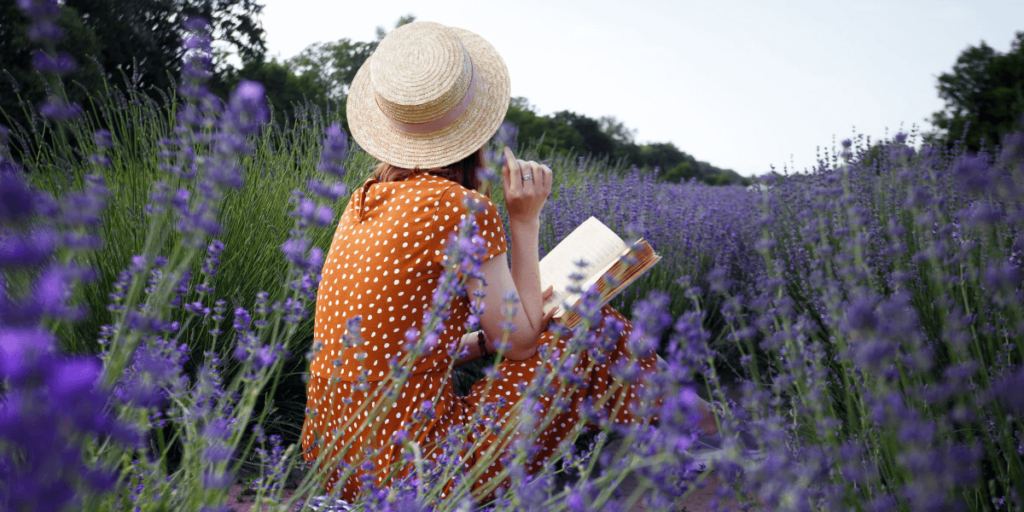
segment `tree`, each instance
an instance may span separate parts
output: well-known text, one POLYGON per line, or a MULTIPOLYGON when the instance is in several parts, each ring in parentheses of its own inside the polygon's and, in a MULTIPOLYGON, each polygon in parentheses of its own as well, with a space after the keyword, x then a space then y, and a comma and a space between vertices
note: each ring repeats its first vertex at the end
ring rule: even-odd
MULTIPOLYGON (((343 101, 347 96, 348 90, 358 71, 362 65, 376 49, 388 32, 382 26, 378 26, 376 31, 377 39, 371 42, 361 42, 343 38, 333 42, 325 43, 317 42, 305 48, 300 54, 285 61, 285 65, 301 76, 309 75, 323 88, 332 99, 343 101)), ((409 14, 399 18, 395 25, 395 29, 416 20, 415 15, 409 14)))
MULTIPOLYGON (((180 75, 184 32, 183 21, 192 16, 201 16, 210 21, 215 47, 222 51, 215 60, 214 91, 236 69, 226 61, 229 54, 237 54, 244 64, 263 61, 265 50, 262 30, 256 19, 263 7, 254 0, 64 0, 60 5, 59 23, 67 35, 57 49, 72 55, 80 70, 65 79, 78 82, 82 87, 67 87, 69 99, 80 102, 87 93, 101 92, 104 78, 120 85, 120 72, 124 73, 134 85, 164 90, 171 88, 180 75)), ((27 104, 36 104, 44 97, 44 85, 32 68, 31 56, 36 47, 26 36, 27 20, 12 1, 0 3, 0 69, 4 70, 18 83, 15 87, 6 78, 0 86, 0 107, 19 124, 27 122, 14 92, 16 87, 27 104)), ((160 94, 151 89, 154 98, 160 94)))
POLYGON ((300 76, 308 76, 333 99, 343 100, 347 95, 348 89, 359 69, 376 48, 378 42, 354 42, 346 37, 337 41, 328 43, 315 43, 305 48, 300 54, 285 61, 286 66, 300 76))
POLYGON ((652 143, 644 145, 640 148, 639 157, 636 163, 642 166, 648 166, 652 167, 657 166, 664 170, 667 170, 678 166, 683 163, 688 163, 693 168, 697 161, 691 156, 680 150, 672 143, 667 143, 652 143))
POLYGON ((269 62, 259 63, 251 62, 231 76, 228 89, 233 89, 237 82, 243 79, 257 81, 264 85, 266 96, 274 111, 274 121, 283 124, 287 118, 294 119, 295 106, 299 104, 310 103, 324 108, 328 100, 327 92, 315 79, 313 75, 298 75, 287 66, 273 59, 269 62))
POLYGON ((575 149, 595 156, 614 156, 617 148, 615 140, 603 131, 598 121, 571 111, 560 111, 551 116, 553 120, 572 127, 582 138, 582 143, 575 149))
POLYGON ((688 161, 684 161, 665 171, 662 176, 665 181, 673 182, 688 181, 691 179, 699 177, 692 163, 688 161))
POLYGON ((941 131, 926 136, 926 140, 950 145, 961 136, 966 128, 965 146, 972 151, 978 151, 984 141, 987 146, 1001 142, 1003 135, 1021 128, 1021 116, 1024 112, 1024 32, 1017 32, 1009 52, 1005 54, 997 52, 983 41, 976 47, 969 47, 960 54, 952 71, 939 76, 937 86, 940 96, 945 102, 944 110, 932 114, 932 122, 941 131))
MULTIPOLYGON (((0 108, 9 119, 0 114, 0 124, 16 124, 27 128, 29 120, 22 105, 35 107, 46 97, 46 86, 42 76, 35 72, 32 65, 32 56, 38 45, 28 39, 26 32, 29 22, 14 2, 3 2, 0 6, 0 108)), ((69 54, 78 63, 78 71, 67 76, 68 86, 65 91, 70 101, 83 102, 87 90, 95 90, 101 87, 103 78, 102 69, 93 58, 102 56, 97 36, 75 9, 66 6, 61 8, 58 24, 65 33, 64 39, 57 44, 57 51, 69 54), (71 86, 71 81, 79 83, 83 87, 71 86)))
POLYGON ((81 15, 84 23, 93 30, 99 39, 103 68, 109 73, 119 69, 143 86, 152 86, 158 89, 167 89, 179 78, 182 61, 183 22, 190 17, 199 16, 209 20, 216 47, 221 50, 214 62, 214 82, 222 80, 235 69, 227 60, 228 55, 236 53, 244 65, 250 62, 262 62, 266 51, 264 32, 256 19, 264 7, 255 0, 66 0, 64 5, 76 9, 81 15))
POLYGON ((598 124, 601 131, 620 144, 626 145, 634 143, 635 136, 637 130, 626 127, 624 122, 620 121, 613 116, 603 116, 598 119, 598 124))
POLYGON ((634 142, 635 132, 612 116, 606 116, 596 120, 570 111, 561 111, 549 116, 538 115, 535 107, 522 97, 512 97, 504 120, 517 126, 517 144, 535 144, 537 152, 543 155, 553 152, 570 152, 608 158, 651 169, 656 167, 660 169, 659 180, 675 182, 693 179, 709 184, 718 185, 737 184, 748 185, 750 181, 731 170, 718 168, 706 162, 700 161, 680 150, 673 143, 654 143, 639 145, 634 142))
POLYGON ((557 121, 547 116, 539 116, 534 106, 530 104, 526 98, 520 97, 512 97, 504 121, 514 124, 518 129, 516 137, 517 142, 536 144, 538 153, 546 154, 556 150, 570 151, 583 146, 583 137, 571 126, 563 122, 557 121))

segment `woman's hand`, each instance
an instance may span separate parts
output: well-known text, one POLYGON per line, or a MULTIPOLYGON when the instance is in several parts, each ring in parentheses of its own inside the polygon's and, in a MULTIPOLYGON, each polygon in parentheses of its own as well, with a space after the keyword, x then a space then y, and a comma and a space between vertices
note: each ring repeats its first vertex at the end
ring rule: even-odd
POLYGON ((538 220, 540 212, 550 194, 552 185, 552 172, 550 168, 533 161, 517 160, 507 145, 504 149, 506 161, 502 169, 504 199, 510 222, 532 222, 538 220))

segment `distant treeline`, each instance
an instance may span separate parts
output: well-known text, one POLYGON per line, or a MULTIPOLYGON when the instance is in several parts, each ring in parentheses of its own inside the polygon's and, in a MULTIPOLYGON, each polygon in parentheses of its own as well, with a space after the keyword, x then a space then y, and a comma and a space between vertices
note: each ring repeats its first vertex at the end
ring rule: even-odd
POLYGON ((536 142, 542 155, 552 152, 567 152, 599 158, 608 158, 643 168, 659 168, 659 180, 674 182, 695 180, 714 185, 740 184, 749 185, 751 181, 728 169, 721 169, 681 151, 672 142, 637 144, 633 139, 635 130, 628 129, 614 117, 608 116, 595 119, 569 111, 561 111, 545 116, 538 115, 535 108, 524 97, 513 97, 505 120, 516 125, 518 129, 517 142, 536 142))
MULTIPOLYGON (((214 92, 224 97, 240 79, 255 80, 264 84, 278 123, 286 123, 301 105, 331 106, 344 118, 344 100, 355 73, 388 32, 379 26, 376 41, 363 42, 346 39, 310 45, 303 52, 282 62, 265 59, 264 32, 255 20, 263 7, 255 0, 224 0, 213 3, 203 0, 68 0, 60 4, 59 24, 65 34, 57 49, 72 56, 79 65, 77 72, 68 76, 65 90, 70 99, 88 107, 87 95, 104 94, 112 84, 141 88, 157 99, 171 89, 180 74, 183 37, 181 22, 195 14, 213 20, 214 38, 227 44, 227 49, 241 58, 241 65, 232 65, 222 54, 214 64, 214 74, 210 82, 214 92)), ((540 117, 525 98, 513 98, 506 120, 519 127, 518 143, 540 145, 540 154, 569 153, 590 158, 606 158, 621 164, 660 169, 659 178, 668 181, 695 179, 712 184, 747 183, 746 179, 729 170, 723 170, 696 159, 670 143, 636 144, 632 138, 633 132, 611 117, 594 119, 568 111, 540 117)), ((12 1, 0 7, 0 66, 5 76, 0 82, 0 124, 15 124, 27 128, 42 121, 32 108, 43 100, 49 87, 32 68, 34 44, 27 36, 28 20, 12 1)), ((400 17, 395 27, 414 21, 414 15, 400 17)))
MULTIPOLYGON (((79 65, 77 72, 69 75, 65 94, 88 107, 87 95, 105 94, 111 83, 144 89, 153 99, 161 99, 180 76, 183 38, 182 21, 195 15, 210 19, 219 52, 215 58, 211 89, 223 98, 242 78, 263 83, 279 124, 288 121, 302 105, 328 106, 344 120, 346 93, 356 72, 387 34, 385 27, 378 27, 375 41, 353 41, 347 38, 310 45, 298 55, 281 61, 266 58, 265 35, 258 19, 263 7, 257 0, 62 0, 59 24, 65 35, 57 50, 68 53, 79 65), (237 56, 242 64, 234 65, 228 55, 237 56)), ((937 130, 924 135, 932 143, 965 139, 967 148, 976 151, 983 145, 998 143, 1003 135, 1021 127, 1020 116, 1024 111, 1024 32, 1019 32, 1005 55, 984 44, 964 50, 951 71, 938 77, 939 96, 947 103, 943 110, 932 115, 937 130)), ((687 154, 670 142, 638 144, 634 140, 634 132, 611 115, 597 119, 565 110, 541 116, 526 98, 513 97, 506 119, 519 127, 518 143, 539 145, 540 154, 561 153, 608 159, 624 167, 659 168, 659 179, 673 182, 692 179, 711 184, 747 184, 750 180, 687 154)), ((40 121, 32 109, 46 96, 48 85, 32 68, 35 45, 27 35, 28 21, 14 2, 0 2, 0 123, 27 127, 40 121)), ((400 18, 394 27, 416 20, 412 14, 400 18)))

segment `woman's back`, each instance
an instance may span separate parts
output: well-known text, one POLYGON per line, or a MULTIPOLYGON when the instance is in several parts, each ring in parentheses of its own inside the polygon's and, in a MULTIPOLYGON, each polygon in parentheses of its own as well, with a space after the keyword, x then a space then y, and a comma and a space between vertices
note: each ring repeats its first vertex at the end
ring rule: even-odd
MULTIPOLYGON (((466 214, 462 201, 468 196, 485 204, 485 210, 477 216, 480 234, 488 244, 487 258, 505 252, 505 241, 497 208, 482 195, 451 181, 422 172, 400 181, 382 182, 372 179, 354 193, 340 221, 325 262, 317 299, 314 339, 321 342, 324 348, 313 362, 312 373, 330 378, 335 367, 332 361, 341 360, 339 379, 354 382, 364 370, 369 381, 383 380, 389 371, 389 360, 402 358, 406 331, 420 328, 443 268, 445 244, 466 214), (343 352, 342 338, 351 319, 362 318, 357 336, 364 343, 358 348, 343 352), (357 356, 361 352, 367 355, 361 364, 357 356)), ((416 363, 412 373, 447 370, 450 362, 446 347, 460 337, 469 312, 466 296, 455 296, 446 329, 434 347, 416 363)))

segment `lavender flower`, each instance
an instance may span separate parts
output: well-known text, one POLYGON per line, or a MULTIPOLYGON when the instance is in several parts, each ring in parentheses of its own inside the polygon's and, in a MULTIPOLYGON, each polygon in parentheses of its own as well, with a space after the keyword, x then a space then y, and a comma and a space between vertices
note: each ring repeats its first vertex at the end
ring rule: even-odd
POLYGON ((322 172, 337 178, 342 178, 346 171, 344 164, 348 156, 348 139, 346 134, 336 122, 326 129, 325 136, 319 169, 322 172))

